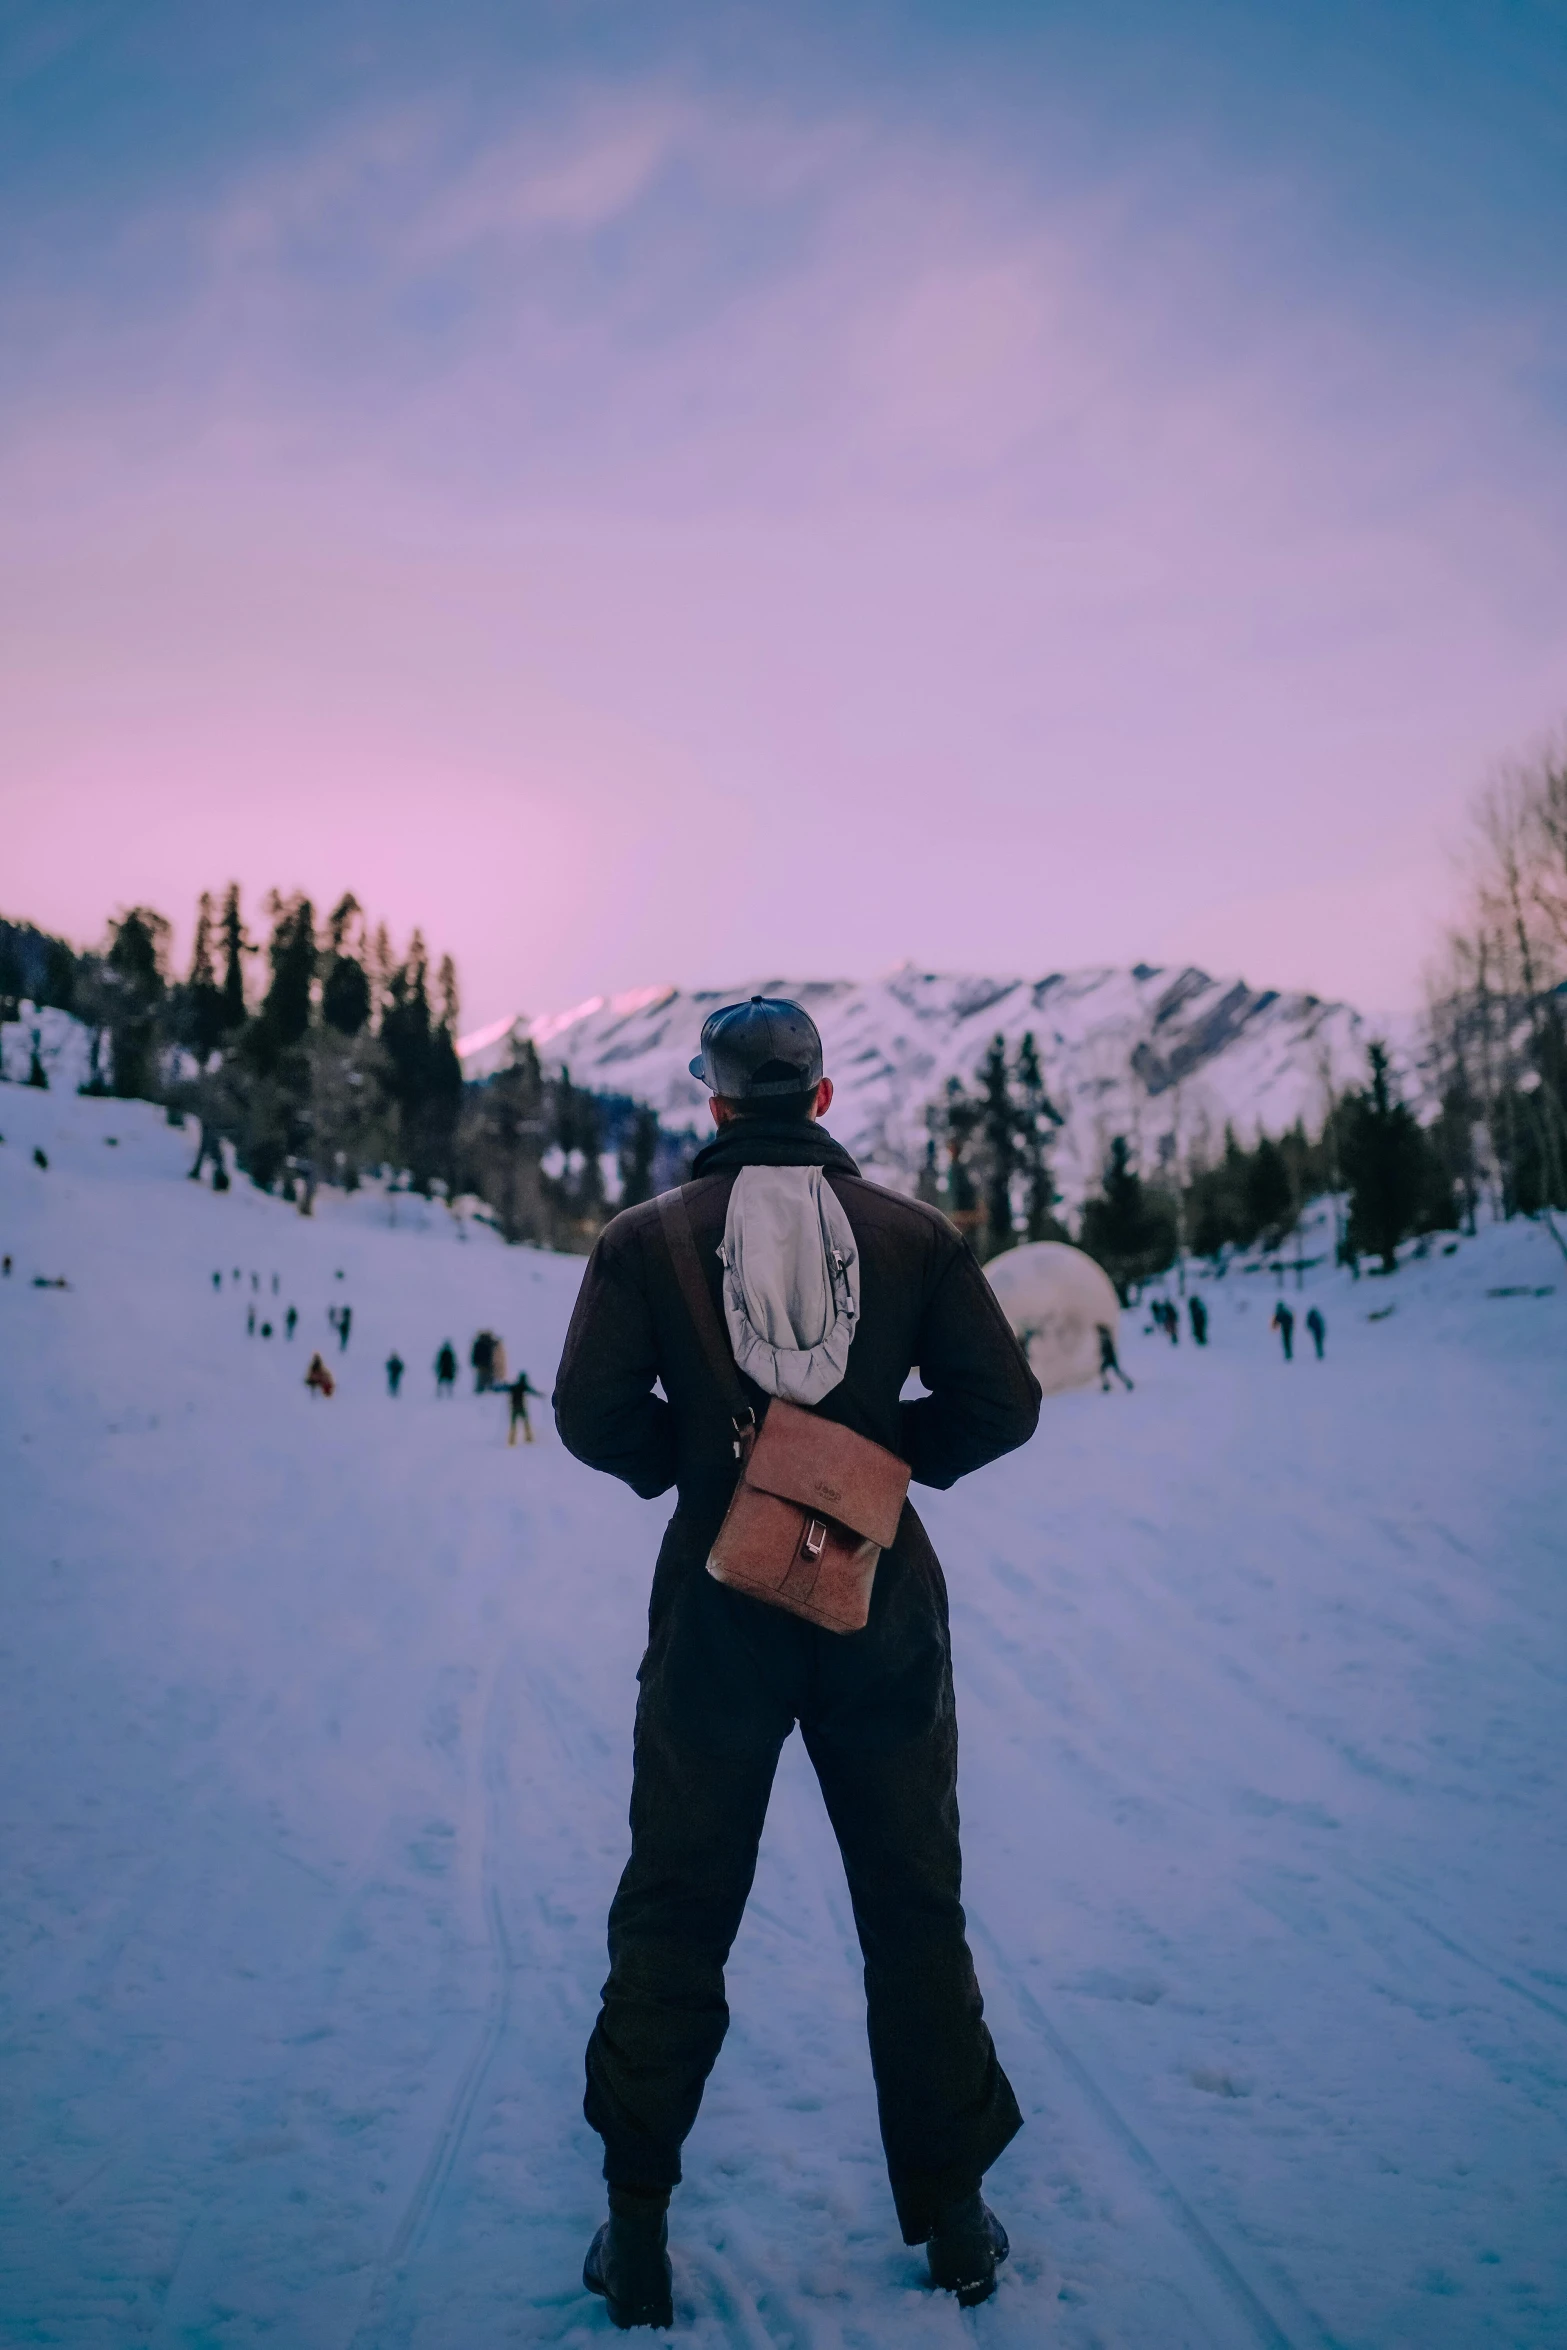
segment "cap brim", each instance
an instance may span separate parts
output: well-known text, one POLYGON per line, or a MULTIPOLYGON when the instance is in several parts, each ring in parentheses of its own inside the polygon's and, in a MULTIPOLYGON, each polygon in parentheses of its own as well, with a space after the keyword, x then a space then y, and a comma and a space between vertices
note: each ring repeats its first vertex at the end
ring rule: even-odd
POLYGON ((690 1074, 701 1083, 708 1084, 708 1079, 704 1055, 699 1054, 688 1063, 690 1074))

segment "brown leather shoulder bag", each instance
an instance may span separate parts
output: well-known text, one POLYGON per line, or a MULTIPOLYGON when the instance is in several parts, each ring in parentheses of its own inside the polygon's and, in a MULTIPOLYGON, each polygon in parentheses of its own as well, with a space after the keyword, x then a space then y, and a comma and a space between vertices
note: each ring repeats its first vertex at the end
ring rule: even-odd
POLYGON ((778 1397, 770 1402, 759 1431, 702 1271, 683 1193, 677 1189, 658 1198, 661 1224, 681 1293, 734 1428, 734 1449, 743 1472, 707 1562, 707 1571, 718 1581, 836 1633, 864 1629, 879 1552, 894 1541, 910 1480, 909 1466, 856 1432, 778 1397))

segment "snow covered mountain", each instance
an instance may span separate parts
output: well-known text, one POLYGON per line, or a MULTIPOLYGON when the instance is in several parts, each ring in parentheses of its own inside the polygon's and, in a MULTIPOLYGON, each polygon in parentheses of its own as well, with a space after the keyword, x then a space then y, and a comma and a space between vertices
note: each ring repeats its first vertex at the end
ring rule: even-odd
POLYGON ((927 1109, 953 1077, 971 1084, 990 1040, 999 1032, 1013 1055, 1026 1031, 1035 1036, 1048 1089, 1064 1121, 1055 1156, 1057 1180, 1068 1201, 1092 1188, 1112 1136, 1126 1134, 1149 1171, 1219 1144, 1227 1121, 1244 1138, 1320 1121, 1331 1094, 1364 1073, 1367 1024, 1350 1006, 1214 978, 1199 969, 1142 966, 1053 973, 1041 979, 934 974, 907 966, 872 981, 809 981, 771 976, 708 991, 656 986, 589 1000, 561 1014, 502 1021, 461 1041, 465 1073, 478 1077, 504 1064, 514 1039, 529 1038, 550 1066, 567 1065, 577 1083, 648 1102, 674 1132, 702 1121, 704 1093, 687 1071, 704 1018, 717 1006, 758 992, 791 996, 808 1007, 823 1033, 827 1066, 837 1086, 832 1129, 879 1178, 908 1185, 924 1160, 927 1109))

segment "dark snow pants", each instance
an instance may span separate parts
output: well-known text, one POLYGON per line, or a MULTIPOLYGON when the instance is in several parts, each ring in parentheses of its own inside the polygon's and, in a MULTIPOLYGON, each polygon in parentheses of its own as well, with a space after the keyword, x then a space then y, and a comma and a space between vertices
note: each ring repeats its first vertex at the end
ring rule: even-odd
POLYGON ((610 1974, 587 2054, 586 2118, 605 2140, 605 2176, 613 2187, 669 2188, 681 2179, 680 2153, 729 2023, 723 1971, 751 1887, 769 1794, 782 1745, 798 1721, 841 1849, 864 1960, 870 2049, 889 2175, 904 2240, 922 2242, 945 2205, 970 2192, 1022 2123, 986 2026, 961 1910, 956 1731, 944 1583, 930 1543, 910 1509, 896 1547, 881 1559, 865 1632, 836 1636, 716 1584, 703 1565, 717 1520, 678 1510, 667 1533, 655 1581, 635 1729, 631 1855, 609 1913, 610 1974))

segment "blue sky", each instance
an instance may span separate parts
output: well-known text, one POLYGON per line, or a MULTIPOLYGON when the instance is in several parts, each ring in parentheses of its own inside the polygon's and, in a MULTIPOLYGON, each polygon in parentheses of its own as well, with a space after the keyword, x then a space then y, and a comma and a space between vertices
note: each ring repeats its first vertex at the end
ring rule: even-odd
POLYGON ((11 7, 0 26, 0 763, 8 906, 90 936, 112 903, 147 897, 181 916, 200 885, 347 887, 457 949, 474 1018, 642 981, 796 971, 1184 958, 1384 1004, 1414 1000, 1466 794, 1567 714, 1567 12, 1560 7, 807 8, 70 6, 11 7))

